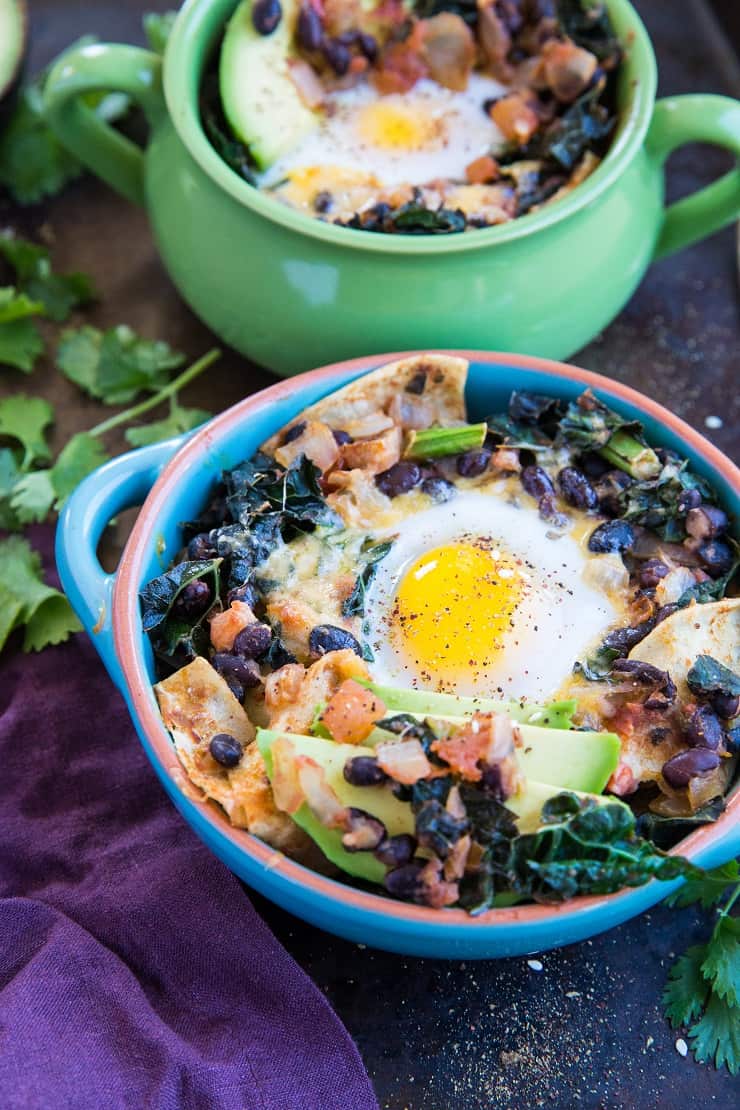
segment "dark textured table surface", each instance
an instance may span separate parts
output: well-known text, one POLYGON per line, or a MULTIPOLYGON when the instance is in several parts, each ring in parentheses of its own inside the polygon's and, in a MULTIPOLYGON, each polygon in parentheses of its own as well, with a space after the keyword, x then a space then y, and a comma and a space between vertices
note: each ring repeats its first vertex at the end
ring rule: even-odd
MULTIPOLYGON (((313 929, 257 898, 256 903, 284 944, 324 990, 357 1041, 383 1107, 414 1110, 517 1110, 536 1106, 682 1110, 737 1106, 738 1086, 728 1075, 681 1057, 659 1007, 660 994, 672 957, 707 934, 708 919, 692 911, 672 912, 662 907, 586 944, 545 954, 533 968, 525 958, 483 963, 410 960, 345 943, 313 929)), ((740 354, 736 239, 730 229, 653 267, 624 311, 601 336, 571 360, 637 387, 673 409, 735 458, 739 456, 740 354)), ((99 327, 125 322, 147 335, 165 339, 195 357, 213 344, 213 337, 182 304, 159 263, 143 214, 87 177, 45 208, 19 211, 0 200, 0 221, 21 231, 42 233, 50 240, 59 269, 81 269, 93 274, 103 298, 88 318, 99 327)), ((731 50, 701 0, 639 0, 637 5, 653 37, 659 62, 661 94, 707 91, 738 94, 738 75, 731 50)), ((76 36, 91 31, 110 40, 141 41, 140 13, 169 5, 145 0, 32 0, 32 69, 40 67, 76 36)), ((189 390, 186 401, 217 411, 274 380, 269 373, 228 352, 218 367, 189 390)), ((6 379, 2 391, 24 387, 48 394, 57 405, 57 443, 98 420, 97 409, 46 364, 35 373, 33 382, 6 379)), ((679 196, 712 179, 729 164, 726 155, 705 146, 681 150, 669 164, 669 196, 679 196)))

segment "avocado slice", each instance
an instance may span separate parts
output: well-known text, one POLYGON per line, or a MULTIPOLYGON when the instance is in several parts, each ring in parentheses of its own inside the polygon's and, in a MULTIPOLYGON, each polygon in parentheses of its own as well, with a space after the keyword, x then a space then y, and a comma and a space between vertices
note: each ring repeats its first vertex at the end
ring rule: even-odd
POLYGON ((259 168, 265 170, 289 150, 294 148, 305 134, 317 126, 318 116, 303 103, 289 73, 289 65, 293 52, 292 41, 299 10, 298 0, 283 0, 281 21, 271 35, 262 36, 255 29, 252 22, 253 0, 242 0, 227 26, 220 57, 219 78, 222 105, 229 125, 238 139, 247 145, 259 168))
POLYGON ((0 0, 0 101, 13 89, 19 76, 25 52, 27 33, 27 14, 24 0, 0 0))
MULTIPOLYGON (((373 755, 373 749, 369 747, 336 743, 322 738, 257 729, 257 742, 265 763, 268 779, 273 777, 272 743, 281 738, 290 741, 296 755, 309 756, 324 769, 326 780, 343 805, 361 809, 382 821, 390 835, 414 834, 414 818, 410 805, 397 799, 387 787, 353 787, 343 777, 343 768, 347 759, 360 755, 373 755)), ((340 830, 325 828, 305 803, 292 817, 317 844, 329 860, 347 873, 371 882, 382 883, 387 868, 369 851, 349 853, 342 847, 340 830)), ((521 833, 533 832, 539 827, 542 808, 547 800, 569 786, 547 784, 528 779, 520 793, 506 801, 506 806, 518 817, 518 827, 521 833)), ((613 804, 616 799, 573 789, 578 798, 592 796, 600 804, 613 804)))
MULTIPOLYGON (((618 764, 620 749, 620 738, 614 733, 548 728, 518 722, 518 728, 523 743, 516 753, 519 766, 528 779, 547 783, 562 790, 583 791, 587 793, 601 793, 618 764)), ((375 728, 365 742, 371 747, 389 738, 389 734, 381 729, 375 728)), ((464 725, 466 717, 425 715, 432 723, 436 720, 449 724, 464 725)), ((423 719, 424 715, 415 713, 411 715, 423 719)))
MULTIPOLYGON (((272 779, 273 769, 271 750, 272 744, 281 737, 288 739, 293 746, 296 755, 305 755, 315 760, 324 770, 326 781, 343 804, 361 809, 382 821, 390 836, 405 833, 414 834, 414 820, 410 805, 399 800, 385 786, 355 787, 345 781, 342 770, 348 759, 361 755, 373 756, 373 749, 356 745, 340 744, 325 739, 258 729, 257 742, 265 763, 268 778, 272 779)), ((317 844, 329 860, 348 873, 375 883, 382 883, 387 868, 370 852, 347 852, 341 844, 341 834, 338 830, 326 828, 313 814, 306 803, 292 817, 317 844)))
POLYGON ((396 713, 406 712, 416 716, 431 716, 441 718, 465 717, 476 712, 502 712, 517 722, 534 724, 555 729, 568 729, 572 722, 572 715, 578 706, 576 700, 564 700, 545 705, 524 703, 514 700, 508 701, 485 698, 464 697, 453 694, 437 693, 409 688, 386 686, 363 680, 357 680, 381 699, 389 712, 396 713))

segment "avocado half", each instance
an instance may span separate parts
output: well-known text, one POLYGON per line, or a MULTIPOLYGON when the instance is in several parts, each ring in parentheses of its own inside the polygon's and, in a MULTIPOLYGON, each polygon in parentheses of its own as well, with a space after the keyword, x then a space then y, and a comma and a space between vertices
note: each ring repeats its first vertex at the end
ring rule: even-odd
POLYGON ((25 0, 0 0, 0 101, 4 100, 15 88, 19 80, 27 46, 27 10, 25 0))

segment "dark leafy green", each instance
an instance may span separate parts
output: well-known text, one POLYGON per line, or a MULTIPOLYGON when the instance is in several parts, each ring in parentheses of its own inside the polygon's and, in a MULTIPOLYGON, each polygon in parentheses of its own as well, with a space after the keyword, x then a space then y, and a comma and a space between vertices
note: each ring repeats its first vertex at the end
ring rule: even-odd
POLYGON ((565 171, 572 171, 587 151, 601 153, 606 141, 616 125, 616 118, 601 100, 603 87, 601 83, 588 90, 530 142, 523 152, 527 157, 540 159, 553 164, 565 171))
POLYGON ((287 540, 302 532, 311 531, 318 525, 341 527, 341 519, 326 503, 318 481, 321 472, 305 455, 301 455, 286 469, 267 456, 259 453, 250 460, 240 465, 226 475, 227 501, 233 517, 249 529, 253 526, 255 514, 276 513, 280 514, 280 526, 283 539, 287 540))
POLYGON ((415 813, 415 835, 419 844, 435 853, 438 858, 444 860, 461 837, 467 833, 469 826, 468 818, 459 818, 448 812, 444 804, 433 798, 424 802, 415 813))
POLYGON ((693 814, 685 816, 666 816, 646 811, 637 818, 636 831, 664 850, 671 848, 696 828, 716 821, 726 809, 723 797, 717 797, 697 810, 693 814))
POLYGON ((682 594, 677 603, 680 608, 684 608, 693 601, 701 604, 722 599, 725 595, 728 588, 740 568, 740 549, 733 543, 736 553, 736 557, 731 567, 726 574, 715 579, 709 579, 689 588, 682 594))
POLYGON ((582 452, 590 450, 597 450, 605 446, 616 432, 626 433, 646 447, 642 426, 639 421, 627 421, 593 394, 590 390, 586 390, 575 401, 571 401, 560 421, 556 439, 558 445, 582 452))
POLYGON ((415 14, 422 19, 429 19, 442 12, 448 12, 458 15, 470 26, 476 26, 479 12, 476 0, 416 0, 413 6, 415 14))
POLYGON ((691 470, 687 461, 669 455, 657 477, 633 482, 615 496, 620 505, 620 516, 627 521, 640 524, 654 531, 663 539, 669 542, 679 542, 686 537, 685 524, 687 509, 680 506, 682 496, 688 491, 695 490, 699 492, 704 503, 711 503, 715 500, 711 488, 706 481, 691 470))
POLYGON ((619 41, 613 29, 606 5, 600 2, 591 3, 587 0, 557 0, 557 16, 566 34, 579 46, 593 53, 602 62, 609 60, 612 64, 616 64, 621 53, 619 41))
POLYGON ((704 696, 720 694, 730 697, 740 696, 740 676, 709 655, 701 654, 687 673, 687 683, 693 694, 704 696))
POLYGON ((229 167, 248 183, 254 185, 256 181, 254 163, 246 146, 234 137, 224 116, 220 98, 218 76, 214 71, 205 76, 201 92, 200 108, 204 129, 215 151, 229 167))
POLYGON ((217 559, 184 561, 146 584, 139 593, 142 615, 142 626, 145 632, 150 632, 166 621, 178 596, 187 585, 197 579, 210 579, 216 587, 213 592, 213 597, 218 595, 218 576, 221 559, 217 559))
POLYGON ((378 564, 388 553, 392 546, 391 540, 369 546, 364 553, 366 557, 366 562, 364 568, 358 576, 352 591, 348 598, 343 603, 342 612, 344 616, 364 616, 367 591, 376 573, 378 564))

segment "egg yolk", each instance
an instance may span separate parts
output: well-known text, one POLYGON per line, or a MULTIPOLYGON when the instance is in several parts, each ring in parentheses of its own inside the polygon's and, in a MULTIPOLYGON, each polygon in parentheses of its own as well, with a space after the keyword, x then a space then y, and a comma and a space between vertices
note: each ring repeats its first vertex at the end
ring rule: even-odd
POLYGON ((511 634, 511 619, 526 587, 519 565, 501 549, 461 543, 438 547, 425 553, 412 564, 401 581, 395 597, 394 618, 396 636, 401 652, 422 680, 434 684, 438 689, 453 688, 460 679, 469 679, 491 667, 503 649, 506 633, 511 634))
POLYGON ((400 151, 418 151, 435 145, 443 135, 443 121, 399 105, 383 103, 374 103, 365 107, 359 114, 357 127, 363 141, 380 149, 400 151))

